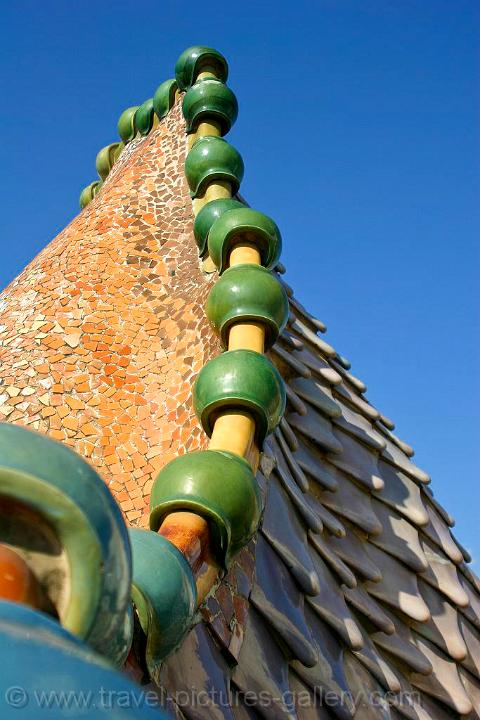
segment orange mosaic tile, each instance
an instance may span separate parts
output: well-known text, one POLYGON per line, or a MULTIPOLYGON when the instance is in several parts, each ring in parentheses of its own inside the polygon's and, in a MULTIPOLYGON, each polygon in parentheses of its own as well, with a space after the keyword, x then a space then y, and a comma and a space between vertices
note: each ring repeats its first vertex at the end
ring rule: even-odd
POLYGON ((0 296, 0 418, 32 427, 72 446, 95 466, 115 494, 130 524, 145 524, 153 479, 161 467, 178 454, 206 447, 206 440, 193 411, 190 392, 197 372, 221 349, 205 318, 204 303, 214 278, 201 273, 194 237, 192 205, 184 175, 185 128, 179 103, 150 135, 131 141, 109 175, 99 195, 32 262, 0 296))

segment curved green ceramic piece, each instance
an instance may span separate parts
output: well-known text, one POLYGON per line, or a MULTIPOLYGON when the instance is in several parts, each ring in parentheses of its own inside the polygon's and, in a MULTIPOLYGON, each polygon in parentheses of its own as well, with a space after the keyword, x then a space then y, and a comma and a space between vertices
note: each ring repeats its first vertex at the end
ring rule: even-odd
POLYGON ((103 182, 108 175, 118 155, 117 154, 120 144, 123 150, 123 143, 116 142, 106 146, 99 151, 96 157, 96 170, 103 182))
POLYGON ((227 269, 210 291, 206 305, 206 313, 216 332, 220 337, 225 348, 228 346, 228 338, 230 327, 237 322, 256 322, 265 327, 265 351, 269 350, 285 326, 288 318, 289 311, 288 298, 282 285, 273 274, 262 266, 251 264, 241 264, 227 269))
POLYGON ((153 97, 153 107, 156 114, 159 119, 164 118, 172 108, 175 102, 175 95, 178 87, 176 80, 170 79, 163 82, 157 89, 153 97))
POLYGON ((79 200, 80 208, 82 209, 93 199, 100 189, 103 183, 97 180, 93 182, 82 190, 79 200))
POLYGON ((244 172, 244 166, 242 158, 235 148, 222 138, 211 136, 207 136, 199 139, 194 143, 187 156, 185 163, 185 172, 192 198, 202 195, 208 183, 217 180, 231 182, 233 195, 238 191, 244 172))
POLYGON ((208 236, 208 252, 221 274, 227 266, 228 257, 231 250, 235 245, 242 242, 251 244, 257 247, 260 253, 262 265, 268 269, 272 269, 277 263, 281 253, 282 242, 280 232, 274 221, 266 215, 247 207, 233 209, 226 212, 213 223, 208 236))
POLYGON ((240 349, 226 352, 212 359, 203 367, 198 376, 193 389, 193 398, 194 408, 205 432, 211 437, 215 420, 220 412, 240 410, 247 411, 254 417, 256 426, 256 439, 260 448, 265 438, 279 424, 285 409, 285 391, 283 381, 276 368, 264 355, 250 350, 240 349))
POLYGON ((212 70, 217 78, 222 82, 226 82, 228 75, 228 65, 226 60, 222 54, 215 49, 203 46, 193 46, 185 50, 178 59, 175 66, 175 74, 178 86, 182 91, 186 90, 194 84, 199 74, 203 70, 212 70))
POLYGON ((183 98, 182 109, 186 124, 188 133, 195 132, 200 122, 214 120, 220 124, 222 136, 226 134, 234 123, 238 114, 238 104, 234 93, 223 83, 213 78, 197 81, 188 91, 183 98))
POLYGON ((130 604, 131 559, 128 535, 121 512, 105 484, 92 467, 68 447, 43 435, 9 423, 0 423, 0 495, 16 501, 38 513, 51 526, 67 556, 70 570, 69 583, 69 601, 61 619, 63 626, 117 663, 121 663, 128 652, 131 639, 131 625, 128 615, 130 604))
POLYGON ((154 119, 153 98, 150 98, 140 105, 135 115, 135 126, 138 132, 142 135, 147 135, 152 128, 154 119))
POLYGON ((109 663, 47 615, 20 604, 0 600, 0 695, 2 699, 2 720, 38 720, 43 717, 52 720, 80 718, 87 720, 167 720, 167 716, 157 707, 151 707, 145 701, 145 693, 141 687, 129 681, 125 674, 113 669, 109 663), (47 703, 56 696, 80 701, 90 699, 94 701, 79 705, 75 704, 47 703), (45 692, 46 705, 42 706, 34 698, 45 692))
POLYGON ((261 499, 258 485, 248 462, 239 456, 225 451, 206 450, 179 456, 165 466, 157 477, 152 488, 150 526, 152 530, 157 531, 165 516, 172 512, 181 511, 193 512, 205 518, 209 523, 212 539, 212 546, 216 559, 224 568, 228 567, 234 555, 247 544, 257 529, 261 513, 261 499))
POLYGON ((154 532, 138 529, 130 529, 129 533, 132 550, 133 565, 132 596, 142 628, 147 638, 146 653, 147 667, 152 675, 161 663, 181 642, 190 628, 196 608, 196 587, 191 568, 183 555, 170 541, 154 532))
POLYGON ((207 242, 208 234, 214 222, 225 212, 232 209, 246 207, 243 203, 233 198, 224 198, 207 202, 201 209, 195 218, 194 229, 194 233, 200 256, 203 257, 207 250, 207 242))
POLYGON ((117 147, 114 149, 113 154, 113 160, 114 164, 118 160, 122 153, 125 147, 125 143, 123 141, 116 143, 117 147))
POLYGON ((136 133, 135 116, 139 106, 133 106, 126 109, 119 118, 117 126, 119 134, 124 143, 128 143, 134 138, 136 133))

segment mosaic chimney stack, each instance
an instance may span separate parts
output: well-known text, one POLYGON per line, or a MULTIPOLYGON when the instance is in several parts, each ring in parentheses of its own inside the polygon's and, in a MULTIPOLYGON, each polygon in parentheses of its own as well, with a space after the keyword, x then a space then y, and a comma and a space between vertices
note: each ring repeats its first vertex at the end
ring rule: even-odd
MULTIPOLYGON (((0 567, 0 654, 7 669, 0 694, 11 692, 6 718, 38 717, 34 699, 41 671, 50 684, 77 692, 101 687, 134 698, 124 717, 159 717, 159 710, 145 706, 143 690, 151 690, 164 718, 328 718, 436 720, 477 717, 480 712, 480 583, 468 566, 469 556, 449 531, 454 522, 432 495, 429 476, 412 463, 413 449, 394 434, 394 424, 367 401, 365 384, 350 372, 350 363, 322 338, 326 326, 303 307, 283 278, 280 230, 269 216, 248 206, 239 193, 244 171, 241 155, 225 138, 238 116, 237 99, 228 85, 228 63, 218 51, 200 45, 186 50, 177 60, 174 79, 163 82, 151 98, 122 112, 118 124, 119 139, 101 149, 96 158, 98 178, 80 193, 81 212, 0 296, 0 567), (144 686, 133 685, 122 669, 144 686)), ((112 708, 98 703, 84 717, 106 716, 112 708)))

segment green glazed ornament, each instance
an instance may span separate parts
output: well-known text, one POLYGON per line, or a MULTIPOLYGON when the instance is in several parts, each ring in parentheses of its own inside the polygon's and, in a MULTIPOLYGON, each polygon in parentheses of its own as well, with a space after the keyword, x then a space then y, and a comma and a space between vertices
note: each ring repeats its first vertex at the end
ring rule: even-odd
POLYGON ((208 236, 208 251, 220 274, 226 269, 230 252, 236 244, 247 243, 257 247, 260 253, 262 265, 268 269, 272 269, 276 264, 280 256, 282 244, 280 232, 274 221, 266 215, 247 207, 232 209, 224 213, 213 223, 208 236))
POLYGON ((134 138, 136 133, 135 116, 138 106, 133 106, 126 109, 121 115, 118 121, 118 125, 117 126, 119 134, 124 143, 128 143, 134 138))
POLYGON ((124 672, 117 671, 103 658, 59 625, 55 620, 41 612, 17 603, 0 601, 0 696, 2 700, 1 720, 75 720, 167 720, 167 715, 157 707, 151 707, 145 701, 145 690, 130 681, 124 672))
POLYGON ((124 146, 124 143, 115 142, 101 149, 96 156, 96 169, 99 176, 104 182, 119 155, 119 149, 122 150, 124 146))
POLYGON ((207 184, 215 180, 231 182, 233 195, 238 191, 244 172, 244 166, 242 158, 235 148, 222 138, 211 136, 207 136, 199 139, 194 143, 187 156, 185 163, 185 172, 191 195, 194 198, 204 193, 207 184))
POLYGON ((249 412, 255 418, 257 443, 261 448, 265 437, 279 424, 285 409, 285 391, 283 381, 276 368, 264 355, 250 350, 239 349, 226 352, 210 360, 201 370, 194 385, 193 394, 194 409, 207 435, 211 436, 216 418, 222 412, 241 410, 249 412))
POLYGON ((158 118, 161 119, 165 117, 173 106, 175 102, 175 95, 178 87, 176 80, 170 79, 163 82, 157 89, 153 97, 153 108, 158 118))
POLYGON ((132 550, 133 569, 132 596, 142 628, 147 638, 146 653, 147 666, 151 675, 155 672, 160 664, 181 642, 190 628, 196 608, 196 587, 191 568, 182 553, 168 540, 155 532, 139 529, 130 529, 129 533, 132 550))
POLYGON ((241 264, 227 269, 210 291, 206 305, 206 313, 216 332, 220 336, 224 348, 228 347, 228 338, 230 327, 237 322, 256 322, 265 327, 265 351, 269 350, 286 325, 289 311, 288 300, 285 290, 281 284, 273 274, 262 266, 251 264, 241 264))
POLYGON ((203 46, 193 46, 185 50, 178 59, 175 66, 175 74, 179 89, 185 91, 194 84, 200 72, 207 69, 213 71, 215 75, 221 82, 226 82, 228 75, 228 65, 224 56, 215 49, 203 46))
POLYGON ((261 513, 261 499, 258 485, 248 462, 239 456, 225 451, 206 450, 179 456, 165 466, 157 477, 152 488, 150 526, 152 530, 157 531, 168 513, 179 511, 193 512, 203 517, 209 522, 212 538, 212 545, 216 559, 224 568, 228 568, 233 556, 247 544, 257 529, 261 513))
POLYGON ((153 98, 150 98, 140 105, 135 114, 135 124, 136 128, 141 135, 147 135, 152 128, 154 119, 153 98))
POLYGON ((222 135, 226 134, 234 123, 238 114, 238 104, 234 93, 223 83, 213 78, 199 80, 188 90, 183 99, 182 108, 187 127, 187 133, 195 132, 200 122, 205 121, 215 121, 219 123, 222 135))
POLYGON ((9 423, 0 423, 0 491, 2 496, 37 513, 52 529, 68 559, 69 569, 69 599, 60 616, 60 623, 67 629, 116 663, 121 663, 129 649, 131 628, 129 620, 131 569, 131 559, 128 535, 121 512, 105 484, 92 467, 68 447, 43 435, 9 423))
POLYGON ((79 200, 80 208, 83 209, 95 196, 101 188, 104 183, 98 180, 93 182, 82 190, 79 200))
POLYGON ((195 218, 194 229, 194 234, 201 258, 206 254, 207 248, 207 240, 208 234, 215 220, 228 210, 245 207, 244 203, 232 198, 224 198, 211 201, 205 204, 195 218))

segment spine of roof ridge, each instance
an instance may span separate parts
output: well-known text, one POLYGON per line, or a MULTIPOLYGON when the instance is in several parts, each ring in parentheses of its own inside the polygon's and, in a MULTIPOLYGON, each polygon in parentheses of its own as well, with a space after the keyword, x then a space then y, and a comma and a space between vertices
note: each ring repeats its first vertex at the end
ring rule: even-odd
MULTIPOLYGON (((235 96, 227 86, 228 66, 223 55, 208 47, 193 47, 186 50, 177 61, 175 72, 179 90, 184 92, 182 108, 186 124, 188 154, 184 165, 195 217, 194 231, 204 272, 218 272, 218 278, 207 299, 206 314, 223 347, 223 352, 205 365, 198 375, 193 391, 194 408, 203 429, 210 439, 208 449, 179 456, 165 466, 155 480, 151 495, 150 527, 156 544, 160 539, 170 542, 187 562, 182 567, 188 570, 183 583, 196 589, 195 610, 229 567, 233 558, 253 537, 260 523, 262 504, 256 473, 264 440, 279 424, 285 409, 285 391, 282 377, 265 355, 285 327, 288 317, 288 299, 283 286, 271 272, 278 262, 281 249, 281 236, 274 220, 242 203, 237 194, 245 170, 239 152, 223 138, 236 120, 238 108, 235 96)), ((165 627, 173 622, 172 617, 165 623, 167 607, 164 603, 158 615, 141 613, 141 605, 136 607, 147 638, 147 665, 152 675, 173 646, 165 639, 165 627), (148 652, 149 638, 153 649, 148 652)), ((182 617, 175 647, 191 625, 194 614, 185 612, 182 617)), ((139 572, 134 548, 134 587, 141 591, 147 576, 139 572)), ((163 591, 159 585, 150 596, 158 599, 163 591)), ((147 537, 146 531, 134 530, 130 535, 147 537)), ((155 561, 153 553, 147 564, 150 568, 155 561)))

